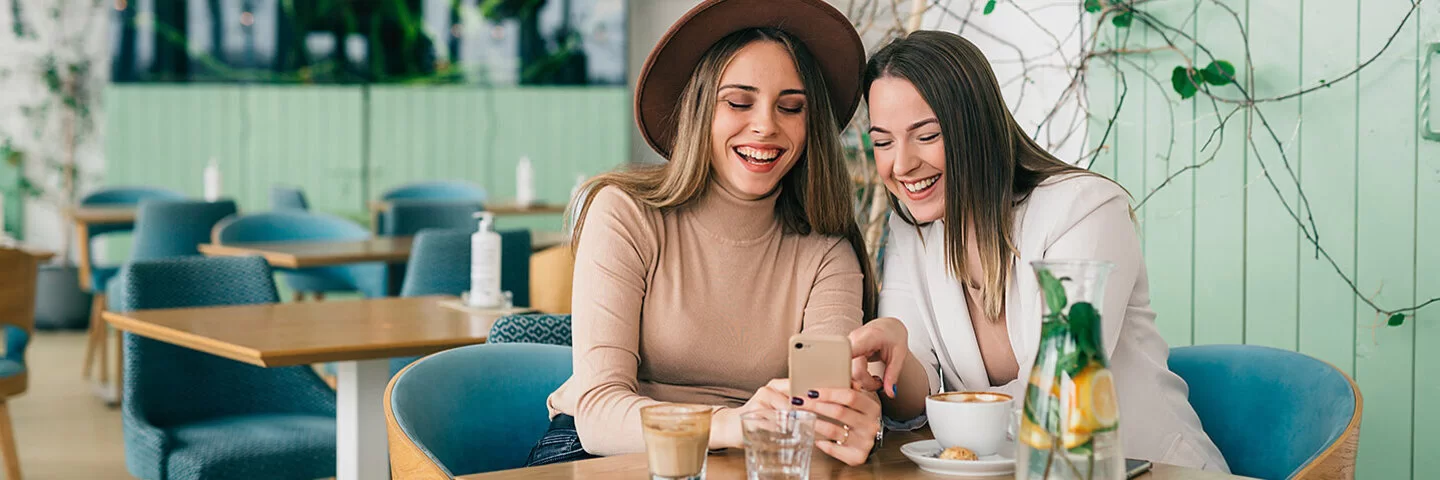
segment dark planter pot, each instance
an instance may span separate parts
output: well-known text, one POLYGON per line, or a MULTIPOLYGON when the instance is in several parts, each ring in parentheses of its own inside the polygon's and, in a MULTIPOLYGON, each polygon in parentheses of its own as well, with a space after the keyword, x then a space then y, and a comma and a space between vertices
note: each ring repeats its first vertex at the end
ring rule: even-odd
POLYGON ((78 280, 78 269, 72 265, 49 264, 40 266, 37 280, 35 318, 37 329, 83 329, 88 327, 92 297, 80 288, 78 280))

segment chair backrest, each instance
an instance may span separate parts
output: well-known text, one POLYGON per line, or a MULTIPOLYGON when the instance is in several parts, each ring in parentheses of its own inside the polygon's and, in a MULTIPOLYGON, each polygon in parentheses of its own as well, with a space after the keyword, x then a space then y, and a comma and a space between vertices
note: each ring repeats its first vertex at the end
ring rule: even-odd
POLYGON ((134 246, 131 261, 148 260, 199 255, 198 245, 210 242, 212 229, 221 220, 237 212, 237 205, 231 199, 214 202, 194 201, 146 200, 139 203, 136 219, 134 246))
POLYGON ((295 210, 282 210, 226 217, 214 227, 213 234, 214 240, 221 243, 263 242, 309 240, 319 241, 324 240, 358 240, 367 238, 371 235, 366 228, 342 218, 326 214, 295 210))
POLYGON ((391 467, 394 478, 441 478, 522 467, 532 447, 545 434, 549 424, 546 397, 571 376, 571 353, 568 347, 529 344, 493 345, 481 344, 444 351, 424 358, 408 366, 392 379, 385 393, 384 400, 390 443, 391 467))
POLYGON ((272 186, 270 193, 271 206, 271 210, 309 210, 309 206, 302 189, 297 187, 283 186, 272 186))
MULTIPOLYGON (((81 198, 79 205, 83 207, 119 207, 136 205, 143 200, 182 200, 186 198, 183 194, 172 190, 155 187, 145 187, 132 186, 128 187, 112 187, 100 189, 90 193, 81 198)), ((130 231, 135 227, 132 223, 116 223, 114 224, 95 224, 87 227, 87 238, 79 240, 87 242, 96 237, 112 233, 130 231)), ((90 258, 91 264, 94 264, 93 258, 90 258)), ((93 257, 93 248, 90 255, 93 257)))
POLYGON ((527 314, 523 315, 511 315, 500 318, 493 325, 487 336, 487 344, 529 343, 570 346, 572 341, 572 324, 571 315, 527 314))
MULTIPOLYGON (((309 413, 334 415, 335 395, 309 367, 262 368, 127 333, 125 339, 123 415, 159 428, 230 415, 261 413, 309 413)), ((119 303, 121 311, 275 303, 279 301, 270 267, 261 257, 190 257, 136 262, 123 266, 120 274, 123 296, 119 303)))
MULTIPOLYGON (((5 340, 4 358, 21 364, 25 363, 24 354, 34 327, 34 317, 39 257, 25 251, 6 247, 0 247, 0 278, 5 278, 0 283, 0 328, 5 340)), ((4 387, 0 385, 0 398, 7 394, 4 387)))
MULTIPOLYGON (((404 297, 434 295, 458 295, 470 289, 471 236, 476 229, 424 229, 417 234, 413 243, 400 294, 404 297)), ((515 305, 528 305, 530 284, 529 262, 531 253, 531 233, 527 230, 497 231, 501 238, 501 289, 511 291, 515 305)))
POLYGON ((1299 478, 1329 470, 1332 475, 1345 468, 1353 469, 1358 441, 1362 400, 1358 386, 1343 372, 1322 361, 1299 353, 1267 347, 1244 345, 1207 345, 1172 348, 1168 367, 1185 380, 1190 390, 1190 400, 1207 433, 1220 451, 1234 474, 1259 478, 1299 478))
POLYGON ((446 229, 464 229, 475 230, 479 223, 475 215, 484 209, 480 202, 461 200, 397 200, 389 203, 386 209, 380 214, 381 234, 389 236, 407 236, 417 234, 420 230, 429 228, 446 229))
POLYGON ((468 182, 458 181, 436 181, 434 182, 420 182, 399 186, 386 191, 381 196, 382 200, 414 199, 419 200, 465 200, 477 202, 484 202, 487 196, 484 188, 468 182))

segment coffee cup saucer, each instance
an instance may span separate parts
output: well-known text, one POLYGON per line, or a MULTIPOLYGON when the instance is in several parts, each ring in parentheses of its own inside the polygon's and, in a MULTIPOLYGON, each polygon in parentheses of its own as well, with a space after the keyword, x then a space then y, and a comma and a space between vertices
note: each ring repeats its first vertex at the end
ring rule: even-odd
POLYGON ((982 456, 977 460, 951 460, 938 458, 943 448, 937 440, 923 440, 907 443, 900 448, 901 452, 924 471, 944 475, 967 476, 990 476, 1011 474, 1015 471, 1014 443, 1005 443, 996 454, 982 456))

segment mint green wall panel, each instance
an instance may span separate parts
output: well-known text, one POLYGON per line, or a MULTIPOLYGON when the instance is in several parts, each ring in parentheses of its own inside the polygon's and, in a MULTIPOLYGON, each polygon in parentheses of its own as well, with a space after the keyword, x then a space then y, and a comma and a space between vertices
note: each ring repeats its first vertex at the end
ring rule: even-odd
MULTIPOLYGON (((1440 404, 1440 360, 1440 350, 1434 347, 1440 344, 1440 304, 1432 304, 1409 321, 1415 327, 1414 393, 1413 446, 1414 478, 1432 478, 1440 475, 1440 456, 1432 454, 1440 448, 1440 439, 1432 433, 1440 430, 1440 411, 1432 407, 1440 404)), ((1416 225, 1416 286, 1417 302, 1440 296, 1440 142, 1432 140, 1421 140, 1418 145, 1418 161, 1415 177, 1417 196, 1415 217, 1416 225)), ((1416 51, 1425 52, 1429 42, 1440 41, 1440 6, 1428 4, 1419 11, 1420 32, 1416 51)), ((1432 89, 1432 103, 1436 92, 1432 89)), ((1440 126, 1432 122, 1432 129, 1440 126)), ((1423 66, 1423 57, 1417 61, 1423 66)), ((1432 81, 1436 74, 1431 71, 1432 81)), ((1431 68, 1440 66, 1439 62, 1431 68)))
POLYGON ((142 86, 111 86, 105 90, 106 120, 105 144, 106 164, 105 183, 109 185, 147 185, 171 188, 196 197, 202 195, 202 171, 211 157, 220 161, 222 175, 222 191, 229 195, 241 190, 244 160, 241 156, 238 132, 242 125, 238 115, 241 97, 238 89, 228 86, 198 86, 146 85, 142 86))
MULTIPOLYGON (((1194 340, 1195 344, 1242 343, 1244 339, 1246 188, 1250 180, 1245 168, 1247 157, 1244 115, 1230 117, 1222 134, 1216 134, 1211 142, 1212 132, 1234 108, 1226 104, 1216 104, 1198 95, 1191 100, 1197 107, 1195 124, 1196 136, 1202 147, 1209 141, 1208 147, 1196 151, 1197 162, 1212 161, 1195 171, 1195 201, 1194 340)), ((1195 17, 1196 34, 1217 55, 1231 58, 1241 55, 1243 45, 1234 18, 1213 7, 1201 9, 1195 17)), ((1244 13, 1244 1, 1226 3, 1244 13)), ((1210 59, 1202 53, 1198 63, 1208 63, 1210 59)), ((1151 279, 1156 282, 1169 279, 1151 279)))
MULTIPOLYGON (((1345 274, 1353 278, 1355 269, 1357 151, 1356 147, 1358 83, 1353 80, 1313 92, 1300 98, 1302 114, 1306 120, 1302 125, 1296 150, 1303 187, 1308 193, 1321 243, 1345 274)), ((1353 373, 1356 337, 1355 316, 1357 299, 1329 261, 1320 256, 1313 245, 1302 241, 1300 250, 1299 301, 1299 351, 1326 361, 1349 373, 1353 373)), ((1362 0, 1304 1, 1302 31, 1303 51, 1299 58, 1302 68, 1302 85, 1311 86, 1353 68, 1357 60, 1357 22, 1352 12, 1357 12, 1362 0)))
POLYGON ((237 198, 241 199, 244 211, 270 210, 269 191, 276 184, 302 187, 313 210, 349 215, 362 209, 360 164, 362 143, 360 92, 355 87, 306 87, 270 86, 242 90, 244 106, 240 116, 247 120, 248 129, 236 132, 242 140, 245 152, 245 168, 237 198))
MULTIPOLYGON (((612 169, 628 161, 629 91, 622 88, 501 88, 490 90, 443 87, 374 87, 371 92, 371 146, 372 196, 378 197, 384 190, 410 182, 440 179, 463 179, 485 186, 494 201, 507 201, 515 197, 515 167, 521 156, 529 156, 534 167, 537 199, 550 203, 567 203, 577 175, 592 176, 612 169)), ((503 219, 500 226, 558 229, 561 221, 558 215, 503 219)))
MULTIPOLYGON (((1142 228, 1152 305, 1156 315, 1156 326, 1170 345, 1187 345, 1193 343, 1193 277, 1194 225, 1193 176, 1185 173, 1161 188, 1167 179, 1194 163, 1193 101, 1182 100, 1156 72, 1164 72, 1183 62, 1181 55, 1172 52, 1160 51, 1152 55, 1134 56, 1129 59, 1140 64, 1153 76, 1133 76, 1132 90, 1138 87, 1141 94, 1136 107, 1143 106, 1145 114, 1144 160, 1146 176, 1144 190, 1130 189, 1135 202, 1144 201, 1137 212, 1142 228), (1155 196, 1145 199, 1151 191, 1156 191, 1155 196)), ((1151 29, 1142 28, 1145 47, 1164 46, 1164 37, 1151 29)), ((1179 23, 1187 12, 1162 9, 1154 14, 1163 21, 1179 23)))
MULTIPOLYGON (((1417 32, 1413 18, 1400 32, 1396 42, 1402 47, 1389 50, 1358 77, 1361 99, 1358 110, 1358 146, 1360 169, 1358 179, 1358 206, 1357 279, 1360 290, 1382 305, 1409 305, 1415 298, 1416 189, 1414 179, 1417 165, 1416 104, 1416 52, 1410 46, 1415 45, 1417 32)), ((1358 338, 1356 376, 1366 396, 1357 478, 1408 478, 1412 473, 1413 398, 1414 322, 1398 328, 1375 327, 1372 334, 1362 329, 1358 338)), ((1359 14, 1359 50, 1362 56, 1378 51, 1410 6, 1407 2, 1365 2, 1359 14)), ((1355 321, 1364 328, 1381 320, 1369 309, 1361 308, 1355 321)))
MULTIPOLYGON (((1247 118, 1252 130, 1251 150, 1246 158, 1247 176, 1251 178, 1246 199, 1245 299, 1246 343, 1295 350, 1298 345, 1298 225, 1287 209, 1299 213, 1302 219, 1308 217, 1297 194, 1298 162, 1294 146, 1300 117, 1299 99, 1264 103, 1247 118)), ((1253 81, 1246 89, 1257 98, 1273 97, 1298 90, 1300 84, 1299 57, 1302 51, 1299 41, 1301 0, 1250 1, 1247 10, 1252 46, 1264 46, 1253 50, 1253 63, 1264 71, 1255 71, 1253 81)), ((1243 62, 1243 51, 1229 50, 1224 53, 1236 62, 1243 62)), ((1235 88, 1222 88, 1227 97, 1239 97, 1235 88)), ((1243 78, 1247 72, 1238 73, 1243 78)))

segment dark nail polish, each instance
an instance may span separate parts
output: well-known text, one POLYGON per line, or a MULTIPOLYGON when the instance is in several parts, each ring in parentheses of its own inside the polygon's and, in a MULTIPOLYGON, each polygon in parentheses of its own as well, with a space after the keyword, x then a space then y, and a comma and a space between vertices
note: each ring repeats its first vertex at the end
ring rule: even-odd
POLYGON ((793 397, 791 400, 792 405, 798 406, 803 405, 804 401, 804 400, 798 397, 793 397))
POLYGON ((807 392, 807 396, 812 399, 815 399, 819 397, 819 392, 815 390, 810 390, 807 392))

